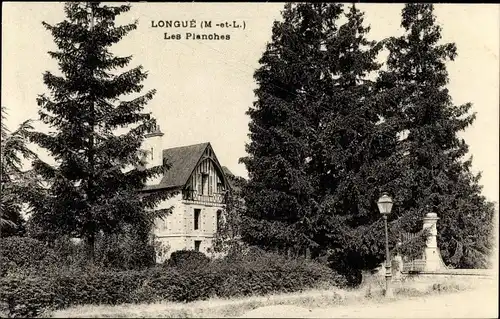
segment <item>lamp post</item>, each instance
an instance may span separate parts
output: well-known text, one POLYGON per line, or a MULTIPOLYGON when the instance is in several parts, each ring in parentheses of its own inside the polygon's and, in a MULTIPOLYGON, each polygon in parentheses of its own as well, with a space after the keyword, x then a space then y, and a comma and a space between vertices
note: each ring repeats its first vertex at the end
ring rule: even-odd
POLYGON ((387 218, 388 214, 390 214, 393 204, 391 197, 387 193, 383 193, 383 194, 379 199, 377 203, 380 212, 384 220, 385 232, 386 259, 386 266, 385 264, 386 272, 386 276, 385 274, 386 282, 385 297, 392 298, 393 296, 392 290, 390 284, 392 275, 391 270, 391 266, 389 250, 388 237, 388 233, 387 218))

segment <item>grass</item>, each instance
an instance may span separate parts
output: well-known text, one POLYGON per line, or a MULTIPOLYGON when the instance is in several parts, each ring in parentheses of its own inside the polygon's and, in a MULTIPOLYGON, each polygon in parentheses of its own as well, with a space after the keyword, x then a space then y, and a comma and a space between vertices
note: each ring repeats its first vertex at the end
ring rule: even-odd
MULTIPOLYGON (((208 300, 189 303, 181 303, 163 302, 148 304, 129 304, 112 306, 108 305, 102 305, 96 306, 90 305, 74 307, 45 314, 46 317, 65 318, 141 318, 193 318, 238 317, 256 308, 267 306, 283 305, 299 307, 309 309, 331 307, 337 305, 361 305, 369 303, 384 303, 388 301, 383 297, 384 279, 377 277, 367 279, 360 287, 353 289, 340 289, 333 287, 327 287, 296 293, 226 299, 218 298, 212 298, 208 300)), ((429 282, 406 281, 394 285, 394 300, 417 298, 434 294, 463 291, 474 287, 474 279, 448 279, 429 282)))
POLYGON ((131 304, 112 306, 105 305, 97 306, 81 306, 58 311, 51 314, 51 317, 61 318, 66 317, 87 317, 99 318, 116 317, 121 318, 144 317, 169 318, 196 318, 219 317, 233 317, 238 316, 246 312, 263 306, 276 305, 298 305, 306 307, 312 306, 315 307, 340 303, 342 299, 341 295, 334 291, 330 290, 311 290, 303 293, 283 294, 279 294, 263 296, 254 296, 243 298, 234 298, 230 299, 214 298, 204 301, 199 301, 188 303, 179 303, 163 302, 148 304, 131 304))

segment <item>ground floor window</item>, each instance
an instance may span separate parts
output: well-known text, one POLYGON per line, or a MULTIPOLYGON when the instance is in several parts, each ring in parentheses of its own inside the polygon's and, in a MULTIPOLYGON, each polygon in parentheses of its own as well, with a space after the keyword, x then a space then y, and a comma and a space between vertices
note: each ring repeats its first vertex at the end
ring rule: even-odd
POLYGON ((201 241, 197 240, 195 240, 194 243, 194 250, 196 251, 200 251, 201 241))
POLYGON ((194 209, 194 230, 198 230, 199 228, 200 221, 201 209, 194 209))

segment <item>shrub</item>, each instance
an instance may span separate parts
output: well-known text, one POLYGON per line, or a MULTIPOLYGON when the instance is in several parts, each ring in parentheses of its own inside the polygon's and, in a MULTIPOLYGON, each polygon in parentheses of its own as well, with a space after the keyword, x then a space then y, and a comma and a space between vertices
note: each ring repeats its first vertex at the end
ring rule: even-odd
POLYGON ((137 232, 129 226, 127 229, 119 233, 115 234, 102 235, 98 236, 96 243, 96 259, 102 267, 113 268, 119 270, 124 270, 141 269, 151 267, 155 264, 155 253, 153 245, 141 239, 137 232))
POLYGON ((203 253, 198 251, 190 250, 178 250, 180 251, 175 251, 171 254, 170 259, 167 260, 165 264, 168 267, 175 267, 179 269, 188 270, 188 271, 202 267, 208 265, 210 262, 210 258, 203 253))
POLYGON ((2 270, 2 276, 6 275, 10 271, 36 271, 55 266, 59 263, 57 255, 53 250, 49 248, 42 242, 32 238, 26 237, 7 237, 0 239, 0 255, 2 259, 2 265, 9 265, 7 270, 2 270))
POLYGON ((221 297, 227 297, 253 295, 261 295, 273 292, 293 292, 316 287, 322 284, 341 286, 345 286, 345 280, 340 276, 330 269, 313 261, 308 261, 304 259, 291 259, 280 255, 258 251, 254 251, 242 256, 234 256, 212 262, 211 267, 214 271, 218 271, 225 275, 222 281, 218 288, 217 295, 221 297))
POLYGON ((0 271, 0 277, 2 277, 15 270, 16 266, 16 264, 8 258, 2 255, 0 255, 0 266, 1 264, 0 271))
POLYGON ((210 261, 193 252, 180 252, 171 258, 172 267, 153 267, 145 270, 125 271, 100 270, 96 271, 83 271, 69 270, 49 273, 39 276, 32 274, 8 275, 0 279, 0 301, 5 305, 3 309, 8 316, 38 316, 46 309, 59 309, 76 305, 93 304, 149 303, 164 300, 175 302, 187 302, 206 299, 213 296, 226 297, 267 294, 273 292, 294 292, 324 284, 341 286, 345 284, 342 278, 330 269, 317 263, 300 259, 289 259, 275 254, 261 253, 221 259, 210 261))
POLYGON ((79 268, 94 267, 118 270, 125 270, 142 269, 155 266, 155 254, 154 247, 148 242, 141 241, 135 233, 131 229, 120 233, 112 234, 97 234, 95 243, 93 264, 89 265, 88 253, 86 249, 84 241, 76 242, 72 240, 69 236, 62 236, 51 242, 52 246, 51 251, 56 255, 60 265, 64 265, 70 268, 79 268))
POLYGON ((41 277, 28 277, 21 275, 3 277, 0 280, 0 299, 2 306, 1 312, 10 317, 32 317, 40 315, 44 310, 51 309, 57 304, 55 288, 53 282, 50 278, 41 277))
POLYGON ((159 300, 153 295, 143 295, 138 298, 135 292, 139 290, 149 278, 153 279, 161 275, 158 271, 149 270, 145 271, 125 271, 117 272, 109 271, 105 272, 101 271, 95 272, 66 271, 55 273, 50 276, 46 274, 37 277, 32 274, 18 274, 4 277, 0 279, 0 301, 3 305, 1 311, 11 317, 31 317, 40 315, 44 310, 59 309, 77 305, 92 304, 108 304, 112 305, 124 303, 149 302, 159 300))

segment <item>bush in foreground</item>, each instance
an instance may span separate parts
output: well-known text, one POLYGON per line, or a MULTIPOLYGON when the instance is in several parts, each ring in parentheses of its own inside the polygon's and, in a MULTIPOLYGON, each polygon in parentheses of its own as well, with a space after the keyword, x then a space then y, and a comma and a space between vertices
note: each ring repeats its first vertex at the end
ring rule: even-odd
POLYGON ((14 236, 12 237, 2 238, 0 241, 0 260, 2 267, 2 271, 1 275, 3 276, 10 272, 14 271, 18 272, 31 270, 38 271, 48 268, 59 263, 58 257, 56 253, 53 249, 49 248, 42 242, 32 238, 26 237, 20 237, 14 236))
POLYGON ((170 267, 174 267, 189 270, 194 269, 208 265, 210 263, 210 259, 203 253, 198 251, 190 250, 181 250, 177 251, 173 251, 169 259, 165 262, 165 266, 170 267))
POLYGON ((30 274, 8 275, 0 279, 0 299, 3 313, 8 316, 38 316, 45 310, 61 309, 71 306, 87 304, 101 304, 148 303, 163 300, 175 302, 187 302, 206 299, 214 296, 223 297, 230 297, 266 294, 272 292, 295 292, 325 284, 340 286, 344 284, 343 279, 329 269, 315 263, 303 260, 292 260, 272 254, 265 254, 258 256, 247 256, 236 258, 228 258, 210 261, 203 267, 193 268, 184 263, 184 267, 156 267, 139 271, 100 271, 88 272, 74 271, 58 272, 37 276, 30 274))

